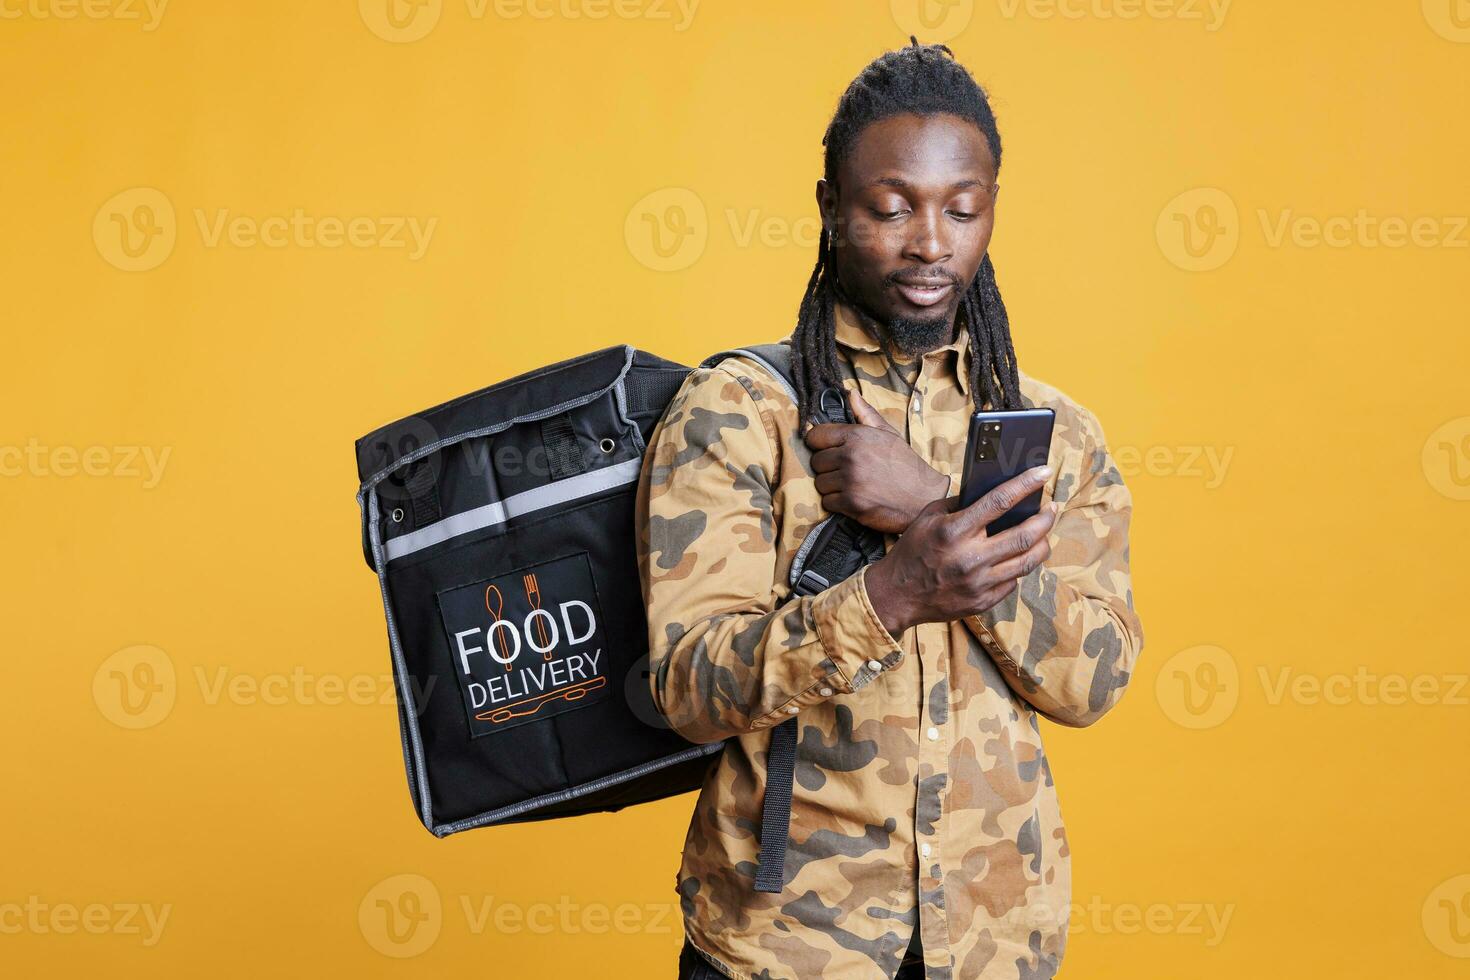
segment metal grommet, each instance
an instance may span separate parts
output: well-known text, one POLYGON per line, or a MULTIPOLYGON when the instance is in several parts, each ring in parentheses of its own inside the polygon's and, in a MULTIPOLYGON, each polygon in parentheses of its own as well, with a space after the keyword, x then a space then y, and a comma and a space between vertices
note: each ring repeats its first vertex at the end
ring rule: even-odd
POLYGON ((394 523, 401 523, 404 517, 404 510, 401 508, 394 508, 390 515, 391 518, 394 523))
POLYGON ((611 437, 603 437, 599 443, 599 447, 604 454, 612 454, 616 448, 616 443, 611 437))

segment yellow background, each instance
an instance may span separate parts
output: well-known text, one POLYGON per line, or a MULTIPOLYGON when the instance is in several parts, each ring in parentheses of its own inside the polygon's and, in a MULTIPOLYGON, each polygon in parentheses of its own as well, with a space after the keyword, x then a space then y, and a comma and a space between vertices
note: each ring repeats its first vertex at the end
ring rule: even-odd
POLYGON ((141 0, 2 0, 0 42, 5 380, 0 398, 6 643, 0 698, 0 905, 169 907, 165 928, 150 946, 111 910, 103 935, 29 927, 0 931, 0 973, 113 976, 414 975, 671 977, 681 936, 672 884, 693 797, 567 822, 479 830, 436 842, 413 818, 391 705, 372 703, 387 690, 388 653, 377 588, 359 553, 352 440, 380 424, 534 366, 621 341, 681 360, 788 332, 814 257, 809 232, 822 133, 845 83, 927 17, 920 39, 944 39, 992 92, 1006 147, 994 253, 1023 366, 1097 412, 1114 449, 1134 452, 1132 566, 1147 643, 1130 694, 1098 728, 1046 732, 1070 830, 1077 902, 1064 977, 1463 977, 1470 951, 1464 560, 1470 524, 1469 248, 1470 180, 1470 10, 1464 2, 1236 2, 1219 18, 1203 3, 1084 0, 1050 4, 703 1, 686 22, 672 0, 484 8, 470 0, 399 6, 396 30, 380 2, 172 2, 151 29, 141 0), (424 252, 296 239, 276 248, 206 235, 221 213, 258 222, 299 211, 306 217, 437 222, 424 252), (1422 224, 1423 243, 1385 248, 1370 230, 1314 246, 1309 222, 1359 215, 1422 224), (173 233, 173 248, 147 270, 126 272, 117 220, 173 233), (422 897, 420 931, 398 948, 376 923, 408 884, 422 897), (118 677, 151 683, 153 717, 128 715, 118 677), (156 486, 127 462, 126 447, 168 457, 156 486), (689 232, 671 258, 651 251, 651 228, 689 232), (135 188, 154 188, 175 214, 139 212, 135 188))

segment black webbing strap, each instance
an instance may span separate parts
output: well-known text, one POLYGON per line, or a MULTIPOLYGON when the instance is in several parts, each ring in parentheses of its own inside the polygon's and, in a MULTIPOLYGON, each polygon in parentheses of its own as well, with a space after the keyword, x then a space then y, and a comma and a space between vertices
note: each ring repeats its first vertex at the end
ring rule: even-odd
POLYGON ((624 379, 624 389, 629 413, 635 415, 651 413, 661 413, 676 393, 686 376, 686 372, 675 370, 656 369, 638 370, 628 371, 624 379))
POLYGON ((581 474, 586 468, 580 444, 577 439, 568 414, 562 414, 543 419, 540 425, 541 436, 546 453, 548 466, 551 477, 557 480, 581 474))
POLYGON ((429 459, 420 459, 410 465, 410 473, 404 481, 404 486, 410 497, 411 506, 414 517, 414 527, 421 528, 438 521, 442 515, 436 487, 436 472, 429 459))
MULTIPOLYGON (((798 732, 797 720, 794 716, 771 728, 767 759, 766 787, 763 801, 759 860, 753 889, 764 892, 781 892, 785 884, 784 865, 788 843, 798 732)), ((793 585, 795 595, 813 595, 847 578, 864 565, 883 556, 885 548, 884 536, 843 515, 833 515, 810 533, 824 535, 814 540, 806 559, 806 568, 814 574, 803 573, 793 585)), ((791 398, 796 401, 790 346, 783 344, 766 344, 720 353, 705 359, 700 366, 709 368, 729 356, 743 355, 754 358, 776 372, 791 398)), ((844 390, 830 387, 821 393, 815 410, 822 421, 854 423, 844 390)))
MULTIPOLYGON (((771 729, 766 771, 766 787, 762 807, 759 860, 754 885, 756 891, 778 893, 785 888, 785 856, 788 844, 798 733, 797 719, 792 716, 771 729)), ((824 523, 825 527, 812 531, 826 536, 816 541, 807 557, 806 570, 814 573, 815 578, 804 573, 792 589, 798 595, 811 595, 847 578, 864 565, 882 556, 885 549, 883 536, 848 517, 837 514, 824 523)), ((827 422, 854 422, 845 397, 840 390, 827 389, 818 400, 818 412, 827 422)), ((783 379, 791 384, 789 349, 780 345, 763 345, 750 349, 780 371, 783 379)))
POLYGON ((767 758, 766 789, 762 807, 759 860, 754 887, 755 891, 780 893, 785 882, 784 861, 788 842, 798 729, 796 718, 791 717, 772 728, 767 758))

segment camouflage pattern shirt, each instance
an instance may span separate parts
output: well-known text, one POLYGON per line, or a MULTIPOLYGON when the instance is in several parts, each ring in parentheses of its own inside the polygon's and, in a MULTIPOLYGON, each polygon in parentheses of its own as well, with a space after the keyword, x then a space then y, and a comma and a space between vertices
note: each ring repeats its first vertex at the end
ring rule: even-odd
MULTIPOLYGON (((674 730, 696 743, 726 740, 696 801, 676 881, 687 937, 718 971, 737 980, 892 978, 917 929, 928 978, 1032 980, 1054 976, 1063 956, 1071 884, 1067 839, 1038 720, 1085 727, 1120 700, 1144 641, 1131 594, 1127 536, 1132 502, 1095 417, 1063 392, 1021 373, 1025 406, 1051 406, 1057 413, 1044 498, 1060 504, 1048 559, 995 608, 956 622, 922 624, 892 638, 870 607, 863 571, 815 596, 795 596, 787 586, 790 563, 809 530, 825 517, 790 395, 755 361, 733 358, 689 375, 651 438, 638 490, 639 566, 649 615, 651 687, 657 706, 674 730), (754 891, 769 729, 795 715, 800 727, 784 891, 754 891)), ((846 388, 856 388, 959 493, 970 410, 969 353, 963 318, 955 342, 915 359, 889 355, 869 336, 851 310, 838 304, 836 340, 846 388)))

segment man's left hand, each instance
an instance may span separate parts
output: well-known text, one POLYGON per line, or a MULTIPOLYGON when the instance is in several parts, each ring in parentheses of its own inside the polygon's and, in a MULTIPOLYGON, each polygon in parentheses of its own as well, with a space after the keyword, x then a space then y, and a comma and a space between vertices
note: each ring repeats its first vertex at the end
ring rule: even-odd
POLYGON ((810 427, 804 439, 813 451, 812 462, 816 488, 827 511, 849 515, 865 526, 886 533, 901 534, 926 505, 949 494, 950 478, 934 470, 909 445, 902 435, 855 391, 849 391, 849 401, 856 424, 826 423, 810 427))

